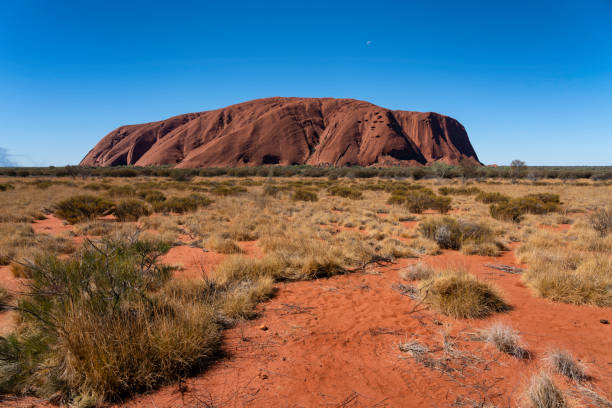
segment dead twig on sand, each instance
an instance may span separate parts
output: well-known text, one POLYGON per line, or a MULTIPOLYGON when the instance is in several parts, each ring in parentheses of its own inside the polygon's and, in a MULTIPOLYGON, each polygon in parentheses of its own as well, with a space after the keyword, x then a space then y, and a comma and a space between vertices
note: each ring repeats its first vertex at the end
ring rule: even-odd
POLYGON ((486 267, 502 271, 507 273, 514 274, 520 274, 524 272, 525 271, 521 268, 503 264, 485 264, 486 267))

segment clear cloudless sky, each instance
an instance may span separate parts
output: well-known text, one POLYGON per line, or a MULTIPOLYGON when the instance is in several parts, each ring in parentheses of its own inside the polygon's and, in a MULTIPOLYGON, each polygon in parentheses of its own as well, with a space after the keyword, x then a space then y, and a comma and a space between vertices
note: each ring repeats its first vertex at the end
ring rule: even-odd
POLYGON ((433 111, 454 117, 464 125, 482 162, 506 164, 517 157, 533 165, 612 165, 612 0, 422 1, 231 1, 135 1, 3 0, 0 6, 0 161, 29 166, 76 164, 106 133, 121 125, 159 120, 182 113, 213 109, 256 98, 275 96, 334 97, 362 99, 391 109, 433 111))

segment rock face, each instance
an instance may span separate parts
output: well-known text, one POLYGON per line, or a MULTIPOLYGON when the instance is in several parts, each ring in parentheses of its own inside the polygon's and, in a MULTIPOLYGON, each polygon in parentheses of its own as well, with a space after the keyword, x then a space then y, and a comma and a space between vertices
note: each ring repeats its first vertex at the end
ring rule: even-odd
POLYGON ((255 166, 269 164, 292 165, 292 164, 385 166, 396 165, 421 165, 439 161, 455 165, 466 158, 478 163, 477 156, 462 125, 452 118, 431 112, 392 111, 360 100, 324 98, 288 98, 274 97, 246 102, 216 110, 180 115, 162 121, 136 125, 121 126, 104 137, 82 160, 81 165, 96 166, 134 165, 138 166, 169 165, 186 168, 201 167, 255 166))

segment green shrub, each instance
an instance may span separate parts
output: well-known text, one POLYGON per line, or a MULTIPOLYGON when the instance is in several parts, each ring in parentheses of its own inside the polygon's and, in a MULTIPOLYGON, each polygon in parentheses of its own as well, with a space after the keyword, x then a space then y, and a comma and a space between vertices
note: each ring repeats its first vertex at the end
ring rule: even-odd
POLYGON ((438 196, 428 189, 420 189, 406 192, 404 203, 411 212, 419 214, 428 209, 438 210, 441 213, 449 212, 451 200, 449 197, 438 196))
POLYGON ((111 212, 114 206, 114 204, 110 201, 96 196, 88 195, 78 195, 59 202, 55 206, 56 210, 55 211, 56 215, 72 224, 82 221, 88 220, 111 212))
POLYGON ((160 191, 155 190, 152 190, 148 191, 140 191, 139 196, 147 202, 151 204, 159 203, 164 201, 166 200, 166 196, 160 191))
POLYGON ((311 190, 301 189, 296 189, 291 197, 292 200, 297 201, 317 201, 318 199, 317 193, 311 190))
POLYGON ((95 247, 88 245, 74 258, 62 260, 49 256, 39 258, 33 267, 28 296, 19 299, 16 308, 21 318, 21 327, 13 334, 0 338, 0 392, 31 393, 65 403, 87 399, 97 406, 133 393, 150 390, 158 386, 181 378, 204 365, 216 349, 220 339, 220 327, 216 324, 213 308, 208 301, 214 292, 211 285, 200 285, 192 290, 170 285, 171 268, 157 264, 158 256, 168 250, 169 244, 138 241, 106 241, 95 247))
POLYGON ((333 186, 333 187, 328 188, 329 195, 338 196, 355 200, 364 198, 362 192, 353 188, 338 186, 333 186))
POLYGON ((12 184, 8 183, 0 183, 0 191, 6 191, 14 189, 14 186, 12 184))
POLYGON ((444 195, 473 195, 481 193, 480 189, 476 187, 464 187, 460 188, 446 187, 442 187, 438 189, 438 193, 444 195))
POLYGON ((487 204, 504 202, 508 202, 511 198, 498 192, 480 192, 475 198, 475 200, 487 204))
POLYGON ((219 196, 231 196, 236 195, 247 192, 247 188, 240 186, 215 186, 211 191, 212 194, 219 196))
POLYGON ((184 213, 187 212, 196 211, 198 208, 210 205, 212 201, 206 197, 195 194, 184 197, 172 197, 162 202, 155 203, 154 206, 155 211, 162 212, 184 213))
POLYGON ((465 271, 445 271, 428 280, 422 282, 419 287, 424 302, 439 312, 457 318, 484 318, 494 313, 509 310, 508 306, 493 286, 485 282, 480 281, 465 271))
POLYGON ((119 203, 116 207, 114 211, 115 215, 119 221, 137 221, 141 217, 150 215, 150 210, 148 206, 144 203, 138 200, 126 200, 119 203))
POLYGON ((520 222, 524 214, 528 213, 533 214, 543 214, 560 210, 559 209, 558 204, 555 200, 555 196, 558 202, 558 195, 542 195, 545 201, 535 195, 516 198, 514 198, 509 201, 490 205, 490 213, 492 217, 503 221, 520 222))

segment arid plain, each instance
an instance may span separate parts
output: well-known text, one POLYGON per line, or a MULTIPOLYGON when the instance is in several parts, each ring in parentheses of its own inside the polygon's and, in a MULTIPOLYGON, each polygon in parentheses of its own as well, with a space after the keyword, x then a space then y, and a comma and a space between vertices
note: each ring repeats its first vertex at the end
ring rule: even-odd
POLYGON ((353 177, 350 173, 339 176, 299 177, 3 177, 0 182, 0 406, 35 406, 42 405, 172 407, 426 407, 610 407, 612 384, 612 293, 612 182, 588 179, 412 178, 353 177))

